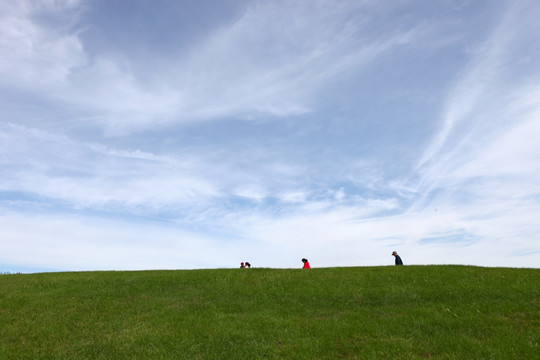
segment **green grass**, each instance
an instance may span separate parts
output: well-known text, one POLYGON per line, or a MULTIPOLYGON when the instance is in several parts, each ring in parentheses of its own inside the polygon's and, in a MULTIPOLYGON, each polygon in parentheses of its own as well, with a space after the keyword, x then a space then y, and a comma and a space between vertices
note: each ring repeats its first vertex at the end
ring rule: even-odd
POLYGON ((17 274, 0 276, 0 359, 472 359, 538 359, 540 352, 540 270, 454 266, 405 266, 399 267, 330 268, 305 270, 289 269, 223 269, 215 270, 17 274))

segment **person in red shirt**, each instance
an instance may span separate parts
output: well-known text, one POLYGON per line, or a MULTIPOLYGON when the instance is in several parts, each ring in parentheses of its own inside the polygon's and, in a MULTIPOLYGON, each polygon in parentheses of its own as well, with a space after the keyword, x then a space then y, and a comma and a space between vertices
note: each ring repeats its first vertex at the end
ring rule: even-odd
POLYGON ((304 263, 303 268, 304 269, 309 269, 311 268, 309 263, 307 259, 306 258, 302 258, 302 262, 304 263))

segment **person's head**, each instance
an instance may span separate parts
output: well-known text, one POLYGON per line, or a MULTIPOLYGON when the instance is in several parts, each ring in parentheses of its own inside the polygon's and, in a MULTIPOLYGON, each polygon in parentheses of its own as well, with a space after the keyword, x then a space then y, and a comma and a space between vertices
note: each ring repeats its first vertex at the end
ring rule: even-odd
POLYGON ((303 259, 301 260, 304 264, 305 263, 309 261, 305 258, 301 258, 303 259))
POLYGON ((398 255, 396 251, 393 251, 392 254, 393 256, 397 256, 398 255))
POLYGON ((241 266, 244 266, 244 262, 241 262, 241 266))

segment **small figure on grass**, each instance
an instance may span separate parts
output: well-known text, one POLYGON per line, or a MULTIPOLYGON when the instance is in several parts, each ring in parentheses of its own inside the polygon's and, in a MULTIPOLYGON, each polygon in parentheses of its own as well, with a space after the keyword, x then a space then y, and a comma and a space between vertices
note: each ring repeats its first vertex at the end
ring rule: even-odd
POLYGON ((393 250, 392 254, 395 258, 395 265, 403 265, 402 259, 400 257, 395 250, 394 252, 393 250))
POLYGON ((245 266, 244 262, 241 262, 240 268, 245 268, 245 266))
POLYGON ((302 258, 302 260, 301 260, 303 263, 303 269, 309 269, 311 268, 309 262, 306 258, 302 258))
POLYGON ((245 264, 245 268, 251 268, 251 264, 250 263, 246 261, 245 264))

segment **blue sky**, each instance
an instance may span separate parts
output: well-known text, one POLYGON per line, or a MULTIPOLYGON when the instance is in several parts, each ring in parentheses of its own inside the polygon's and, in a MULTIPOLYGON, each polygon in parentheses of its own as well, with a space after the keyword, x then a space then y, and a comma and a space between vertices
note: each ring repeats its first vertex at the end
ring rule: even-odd
POLYGON ((242 1, 88 1, 78 0, 8 1, 0 1, 0 229, 0 270, 13 272, 237 267, 243 260, 259 267, 301 267, 301 258, 306 256, 314 267, 391 265, 395 249, 407 264, 465 264, 487 266, 539 267, 540 248, 540 24, 539 1, 242 1))

